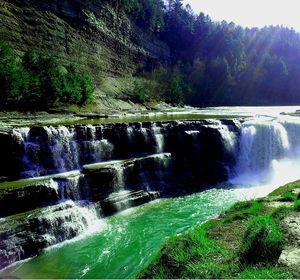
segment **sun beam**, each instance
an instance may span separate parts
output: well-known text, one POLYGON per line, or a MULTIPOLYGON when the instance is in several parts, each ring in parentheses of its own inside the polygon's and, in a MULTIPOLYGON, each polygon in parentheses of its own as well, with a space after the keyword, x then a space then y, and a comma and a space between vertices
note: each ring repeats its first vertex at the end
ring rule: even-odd
POLYGON ((183 0, 183 4, 190 4, 196 13, 203 12, 208 15, 214 20, 220 21, 222 20, 231 21, 244 27, 261 27, 271 25, 281 25, 293 28, 300 32, 299 9, 300 5, 299 0, 250 0, 252 1, 241 0, 183 0))

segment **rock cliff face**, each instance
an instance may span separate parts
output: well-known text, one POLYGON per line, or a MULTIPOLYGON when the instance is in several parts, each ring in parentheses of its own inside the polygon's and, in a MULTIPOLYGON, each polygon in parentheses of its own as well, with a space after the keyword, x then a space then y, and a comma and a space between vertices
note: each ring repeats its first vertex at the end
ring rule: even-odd
POLYGON ((168 61, 169 55, 168 47, 154 37, 146 34, 141 30, 124 14, 118 13, 108 5, 104 5, 99 1, 75 0, 55 0, 45 1, 23 0, 0 0, 0 37, 14 44, 20 53, 32 48, 40 52, 53 54, 66 63, 71 62, 76 62, 82 70, 87 70, 93 74, 95 82, 98 87, 98 96, 104 93, 119 94, 127 87, 123 77, 129 77, 140 69, 151 66, 159 61, 168 61))

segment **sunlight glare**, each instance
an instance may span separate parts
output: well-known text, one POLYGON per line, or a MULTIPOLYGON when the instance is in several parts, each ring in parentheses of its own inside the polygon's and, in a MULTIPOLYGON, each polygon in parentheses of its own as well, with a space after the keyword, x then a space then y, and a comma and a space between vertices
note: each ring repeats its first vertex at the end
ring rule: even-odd
POLYGON ((183 4, 190 4, 193 9, 196 13, 202 12, 209 15, 214 20, 220 21, 225 20, 229 22, 233 22, 244 27, 262 27, 272 25, 282 25, 288 27, 293 27, 295 30, 300 31, 299 11, 300 4, 300 0, 254 0, 250 1, 240 0, 183 0, 183 4))

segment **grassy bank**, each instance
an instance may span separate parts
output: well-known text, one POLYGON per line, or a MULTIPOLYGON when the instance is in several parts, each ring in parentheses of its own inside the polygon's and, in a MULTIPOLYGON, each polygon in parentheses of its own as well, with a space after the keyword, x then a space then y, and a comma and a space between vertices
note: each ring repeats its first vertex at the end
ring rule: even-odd
POLYGON ((163 279, 186 278, 215 278, 260 279, 266 278, 273 279, 300 278, 299 264, 296 259, 289 258, 289 252, 299 252, 299 246, 295 240, 300 240, 300 236, 295 236, 299 232, 292 227, 300 224, 300 180, 279 188, 264 198, 237 203, 219 217, 204 224, 184 234, 169 239, 156 257, 148 267, 137 276, 141 278, 154 278, 163 279), (290 225, 289 221, 296 222, 290 225))

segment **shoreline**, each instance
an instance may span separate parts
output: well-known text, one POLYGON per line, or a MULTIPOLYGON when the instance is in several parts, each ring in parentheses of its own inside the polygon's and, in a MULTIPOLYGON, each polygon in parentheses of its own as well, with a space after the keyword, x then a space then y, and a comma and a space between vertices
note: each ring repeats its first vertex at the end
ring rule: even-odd
POLYGON ((159 253, 145 269, 137 277, 151 279, 156 278, 165 279, 184 278, 213 279, 222 278, 253 279, 272 278, 279 279, 300 278, 300 272, 300 199, 300 180, 278 188, 265 197, 248 201, 236 203, 217 218, 211 220, 181 235, 171 238, 164 244, 159 253))

